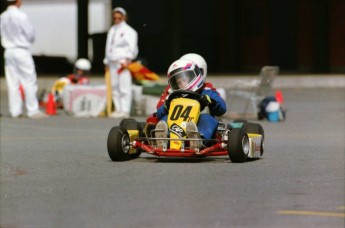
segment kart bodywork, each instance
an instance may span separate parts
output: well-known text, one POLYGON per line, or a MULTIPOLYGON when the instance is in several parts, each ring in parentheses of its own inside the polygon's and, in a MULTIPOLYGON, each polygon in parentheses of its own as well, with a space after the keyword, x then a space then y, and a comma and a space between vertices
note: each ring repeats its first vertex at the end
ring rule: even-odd
POLYGON ((246 120, 236 120, 228 124, 219 121, 217 130, 214 138, 205 140, 199 132, 194 132, 198 137, 188 138, 187 135, 191 135, 186 128, 186 123, 190 121, 197 123, 202 109, 205 108, 200 106, 200 95, 189 91, 181 91, 170 95, 168 101, 169 110, 167 123, 169 131, 169 136, 165 138, 154 137, 157 131, 155 128, 157 120, 150 118, 145 122, 138 122, 134 119, 123 119, 119 126, 115 126, 110 130, 107 143, 108 153, 112 161, 124 161, 139 157, 142 152, 161 157, 187 157, 228 156, 232 162, 243 162, 250 158, 258 158, 262 156, 264 151, 264 131, 261 125, 256 123, 251 123, 246 120), (191 141, 197 141, 199 146, 191 146, 191 141))

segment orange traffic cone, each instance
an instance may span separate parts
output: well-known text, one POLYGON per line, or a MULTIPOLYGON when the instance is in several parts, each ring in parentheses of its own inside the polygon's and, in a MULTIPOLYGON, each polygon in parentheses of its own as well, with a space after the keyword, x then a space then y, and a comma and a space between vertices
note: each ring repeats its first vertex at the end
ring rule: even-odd
POLYGON ((277 90, 275 94, 276 101, 278 102, 282 105, 284 102, 284 100, 282 92, 279 90, 277 90))
POLYGON ((49 115, 55 115, 57 114, 56 109, 56 105, 54 96, 51 92, 48 96, 48 100, 46 106, 46 113, 49 115))

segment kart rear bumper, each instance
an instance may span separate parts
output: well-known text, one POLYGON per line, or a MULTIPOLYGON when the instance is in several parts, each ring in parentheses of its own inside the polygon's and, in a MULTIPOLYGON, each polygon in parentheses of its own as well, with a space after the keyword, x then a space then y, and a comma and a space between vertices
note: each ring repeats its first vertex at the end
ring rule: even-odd
POLYGON ((227 156, 228 154, 227 150, 224 148, 222 148, 222 143, 216 143, 216 144, 201 150, 199 149, 180 149, 182 150, 170 149, 156 148, 153 146, 147 145, 139 141, 134 141, 132 146, 135 148, 139 148, 144 152, 160 157, 195 157, 216 156, 227 156))

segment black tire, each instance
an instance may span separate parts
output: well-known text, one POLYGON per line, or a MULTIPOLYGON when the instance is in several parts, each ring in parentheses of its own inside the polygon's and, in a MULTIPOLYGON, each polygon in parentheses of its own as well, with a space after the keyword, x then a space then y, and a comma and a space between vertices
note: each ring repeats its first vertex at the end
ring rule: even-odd
POLYGON ((119 126, 123 127, 127 130, 140 130, 138 129, 139 125, 138 123, 135 119, 131 118, 126 118, 128 119, 124 119, 121 121, 119 126))
POLYGON ((108 153, 112 161, 125 161, 130 159, 129 152, 130 147, 129 142, 130 141, 128 133, 126 129, 120 126, 114 126, 110 131, 108 136, 107 145, 108 153))
POLYGON ((227 147, 230 160, 234 163, 241 163, 246 161, 249 153, 249 140, 248 136, 245 131, 244 128, 234 128, 229 132, 228 137, 228 147, 227 147))
POLYGON ((245 129, 246 133, 262 134, 260 135, 262 135, 262 139, 260 147, 260 152, 261 156, 263 155, 264 151, 264 140, 265 136, 264 135, 264 131, 263 127, 259 124, 255 123, 248 123, 247 125, 246 123, 245 129))

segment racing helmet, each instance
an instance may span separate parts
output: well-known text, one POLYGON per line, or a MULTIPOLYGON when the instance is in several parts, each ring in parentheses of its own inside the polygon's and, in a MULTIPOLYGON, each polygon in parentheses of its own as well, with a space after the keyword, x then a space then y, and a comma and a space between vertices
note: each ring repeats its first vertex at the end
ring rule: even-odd
POLYGON ((170 66, 167 73, 168 79, 169 84, 172 90, 172 91, 183 90, 196 91, 201 88, 204 84, 204 82, 201 71, 197 64, 190 60, 184 59, 180 59, 175 61, 170 65, 170 66))
POLYGON ((207 64, 205 60, 201 55, 194 53, 189 53, 184 55, 179 59, 185 59, 190 60, 196 63, 202 72, 204 82, 205 80, 206 82, 207 70, 207 64))
POLYGON ((91 64, 89 60, 84 58, 81 58, 79 59, 75 62, 74 67, 75 72, 77 72, 77 70, 81 70, 85 73, 83 74, 88 74, 91 69, 91 64))

